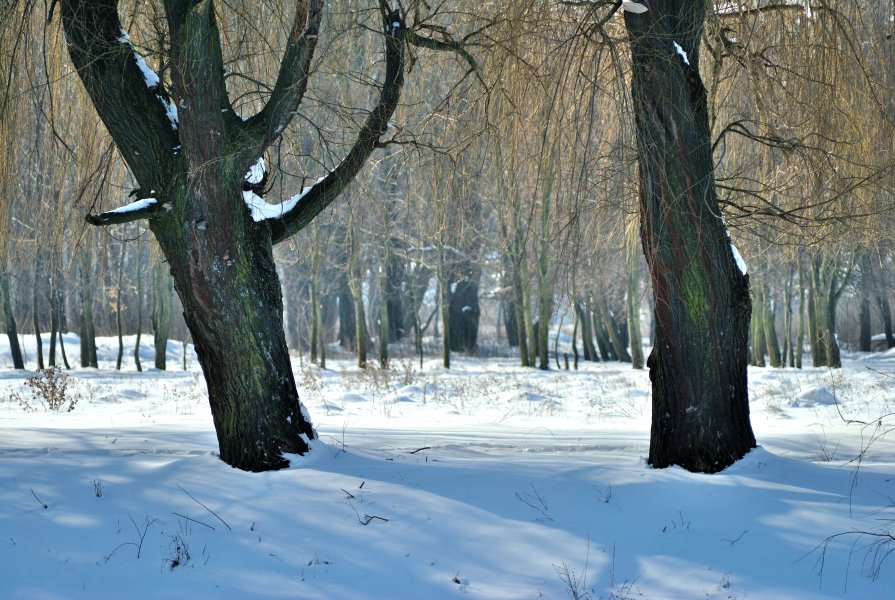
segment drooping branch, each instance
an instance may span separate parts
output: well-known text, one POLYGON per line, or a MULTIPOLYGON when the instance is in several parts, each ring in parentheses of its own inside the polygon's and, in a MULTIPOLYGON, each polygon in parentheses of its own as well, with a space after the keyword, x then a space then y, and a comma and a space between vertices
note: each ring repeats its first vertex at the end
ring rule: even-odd
POLYGON ((122 27, 115 0, 61 0, 61 17, 71 58, 99 115, 140 184, 145 187, 160 187, 166 176, 173 149, 179 144, 177 132, 170 120, 160 81, 152 79, 151 72, 133 48, 122 27))
MULTIPOLYGON (((280 242, 304 228, 321 212, 332 203, 353 180, 375 148, 379 145, 381 136, 386 132, 389 121, 397 107, 404 81, 405 46, 406 36, 405 24, 398 13, 384 10, 384 32, 386 63, 385 75, 378 103, 368 116, 360 130, 353 146, 341 163, 326 176, 301 195, 300 199, 291 210, 276 218, 267 219, 274 243, 280 242)), ((380 7, 386 7, 385 0, 380 0, 380 7)))
POLYGON ((295 17, 274 88, 264 108, 246 121, 241 133, 251 140, 243 158, 246 169, 282 133, 294 117, 306 91, 311 64, 318 37, 323 7, 323 0, 303 0, 297 3, 295 17))

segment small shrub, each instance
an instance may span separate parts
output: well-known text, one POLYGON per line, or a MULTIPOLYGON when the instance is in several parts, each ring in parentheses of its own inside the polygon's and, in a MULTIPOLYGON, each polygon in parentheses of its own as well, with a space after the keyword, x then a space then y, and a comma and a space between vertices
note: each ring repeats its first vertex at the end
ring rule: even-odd
POLYGON ((78 399, 76 395, 66 395, 70 377, 64 372, 54 366, 47 369, 39 370, 37 374, 27 379, 24 384, 30 389, 33 401, 41 403, 48 410, 71 412, 77 403, 78 399))

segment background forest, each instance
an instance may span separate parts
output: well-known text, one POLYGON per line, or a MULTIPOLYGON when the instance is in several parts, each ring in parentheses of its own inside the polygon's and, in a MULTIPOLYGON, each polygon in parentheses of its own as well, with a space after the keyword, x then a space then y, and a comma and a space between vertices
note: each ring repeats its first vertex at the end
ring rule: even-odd
POLYGON ((155 597, 714 599, 883 598, 895 582, 895 490, 893 287, 895 160, 895 2, 847 0, 641 0, 331 0, 0 0, 0 308, 0 579, 9 598, 155 597))
MULTIPOLYGON (((602 2, 456 2, 435 5, 413 2, 406 9, 419 28, 448 48, 446 53, 411 47, 403 98, 380 148, 344 195, 311 225, 276 250, 286 306, 286 325, 291 348, 322 364, 334 350, 356 354, 359 363, 421 353, 511 354, 518 351, 522 364, 546 368, 580 360, 624 360, 642 367, 641 345, 628 342, 650 336, 650 290, 640 247, 637 214, 637 170, 627 53, 621 20, 593 21, 602 2), (563 345, 555 361, 550 341, 561 326, 563 345)), ((703 42, 702 71, 709 98, 717 182, 726 222, 749 270, 752 292, 751 361, 755 364, 802 366, 805 347, 814 365, 839 365, 839 346, 868 351, 893 346, 890 302, 893 272, 893 122, 895 118, 895 26, 892 2, 826 1, 740 8, 720 1, 709 14, 703 42)), ((95 230, 82 217, 128 203, 135 184, 75 76, 51 8, 35 2, 5 3, 0 49, 4 82, 0 108, 0 286, 7 333, 50 332, 41 356, 25 356, 29 364, 96 364, 92 336, 152 332, 159 344, 188 337, 165 264, 143 222, 95 230), (82 356, 65 356, 56 332, 80 333, 82 356)), ((382 52, 373 23, 379 13, 362 1, 328 2, 308 93, 296 124, 266 155, 265 199, 276 204, 327 172, 340 159, 371 102, 382 52)), ((224 3, 219 16, 231 99, 247 116, 264 100, 286 37, 289 12, 277 1, 224 3)), ((152 2, 122 2, 121 11, 135 45, 153 70, 166 72, 155 51, 162 19, 152 2)))

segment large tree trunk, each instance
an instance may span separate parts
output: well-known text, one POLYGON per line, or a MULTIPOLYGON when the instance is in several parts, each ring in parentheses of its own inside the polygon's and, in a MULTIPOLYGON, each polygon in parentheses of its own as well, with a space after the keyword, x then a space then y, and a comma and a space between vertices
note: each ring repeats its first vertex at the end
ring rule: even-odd
POLYGON ((756 446, 750 422, 747 383, 747 347, 750 313, 749 278, 738 268, 719 209, 714 180, 706 94, 698 70, 699 47, 706 4, 669 0, 652 0, 648 11, 640 15, 624 13, 631 40, 634 106, 638 136, 640 168, 641 235, 655 293, 656 343, 649 357, 653 410, 649 463, 655 467, 679 465, 693 472, 716 472, 726 468, 756 446))
POLYGON ((264 107, 247 119, 239 118, 228 98, 223 55, 213 1, 164 2, 168 34, 160 44, 173 98, 167 99, 167 75, 155 76, 123 31, 115 0, 61 0, 60 11, 72 60, 99 114, 140 186, 142 206, 88 217, 94 225, 108 225, 146 218, 168 262, 205 377, 222 460, 235 467, 255 472, 288 466, 284 453, 304 453, 315 434, 297 395, 283 327, 283 300, 272 247, 305 227, 349 185, 385 133, 399 100, 403 79, 406 29, 397 10, 389 14, 385 2, 380 2, 386 68, 378 101, 358 131, 356 141, 340 164, 273 216, 258 213, 266 177, 250 182, 260 158, 297 114, 307 86, 324 5, 322 0, 298 2, 275 84, 264 107))
POLYGON ((288 463, 282 453, 304 453, 315 435, 306 412, 300 404, 290 362, 283 326, 283 304, 279 279, 275 268, 269 230, 252 226, 237 189, 222 190, 212 177, 201 177, 201 172, 183 193, 196 194, 191 215, 184 215, 190 226, 184 233, 154 224, 154 229, 172 269, 176 289, 184 306, 184 313, 205 378, 222 459, 232 466, 252 472, 286 467, 288 463), (230 204, 232 210, 221 214, 202 207, 202 201, 230 204), (209 231, 226 232, 226 235, 210 235, 209 231))

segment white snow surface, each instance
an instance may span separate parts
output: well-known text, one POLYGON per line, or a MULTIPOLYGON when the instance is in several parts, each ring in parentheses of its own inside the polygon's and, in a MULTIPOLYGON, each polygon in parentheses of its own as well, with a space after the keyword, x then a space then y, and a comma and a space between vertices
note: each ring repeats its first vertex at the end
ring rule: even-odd
MULTIPOLYGON (((455 358, 450 372, 429 359, 421 372, 415 361, 397 361, 393 370, 358 371, 351 360, 329 360, 327 371, 293 360, 300 392, 321 436, 307 456, 290 456, 291 468, 256 475, 232 469, 218 459, 216 437, 194 354, 183 372, 180 342, 169 344, 169 372, 152 370, 151 335, 144 335, 141 350, 145 372, 133 370, 134 336, 126 337, 126 370, 114 371, 117 338, 99 338, 100 369, 70 370, 66 397, 79 399, 72 412, 45 411, 24 383, 34 373, 12 371, 4 336, 0 336, 0 572, 3 599, 102 598, 499 599, 572 597, 569 580, 579 598, 814 600, 819 598, 878 599, 890 597, 895 581, 895 562, 878 563, 873 539, 848 532, 892 530, 895 444, 890 433, 895 402, 895 353, 846 355, 844 369, 750 369, 751 418, 760 447, 723 472, 712 476, 647 466, 650 408, 648 375, 620 363, 583 364, 579 371, 544 371, 515 367, 516 360, 455 358), (792 403, 797 398, 830 397, 837 402, 792 403)), ((65 336, 69 360, 78 357, 78 336, 65 336)), ((35 339, 24 335, 26 359, 34 367, 35 339)))
POLYGON ((645 13, 648 9, 644 4, 630 0, 622 0, 621 6, 622 10, 637 14, 645 13))
POLYGON ((244 177, 247 182, 253 184, 259 184, 263 179, 266 168, 266 164, 263 157, 259 157, 257 161, 250 168, 244 177))
POLYGON ((737 266, 742 274, 744 275, 748 274, 747 266, 742 256, 735 245, 731 241, 730 245, 733 256, 737 266))
POLYGON ((149 198, 140 199, 128 204, 109 211, 111 213, 128 213, 143 210, 152 206, 158 203, 158 199, 149 197, 149 198))
POLYGON ((686 65, 690 65, 689 57, 687 53, 677 41, 673 41, 673 46, 676 52, 681 58, 686 65))

